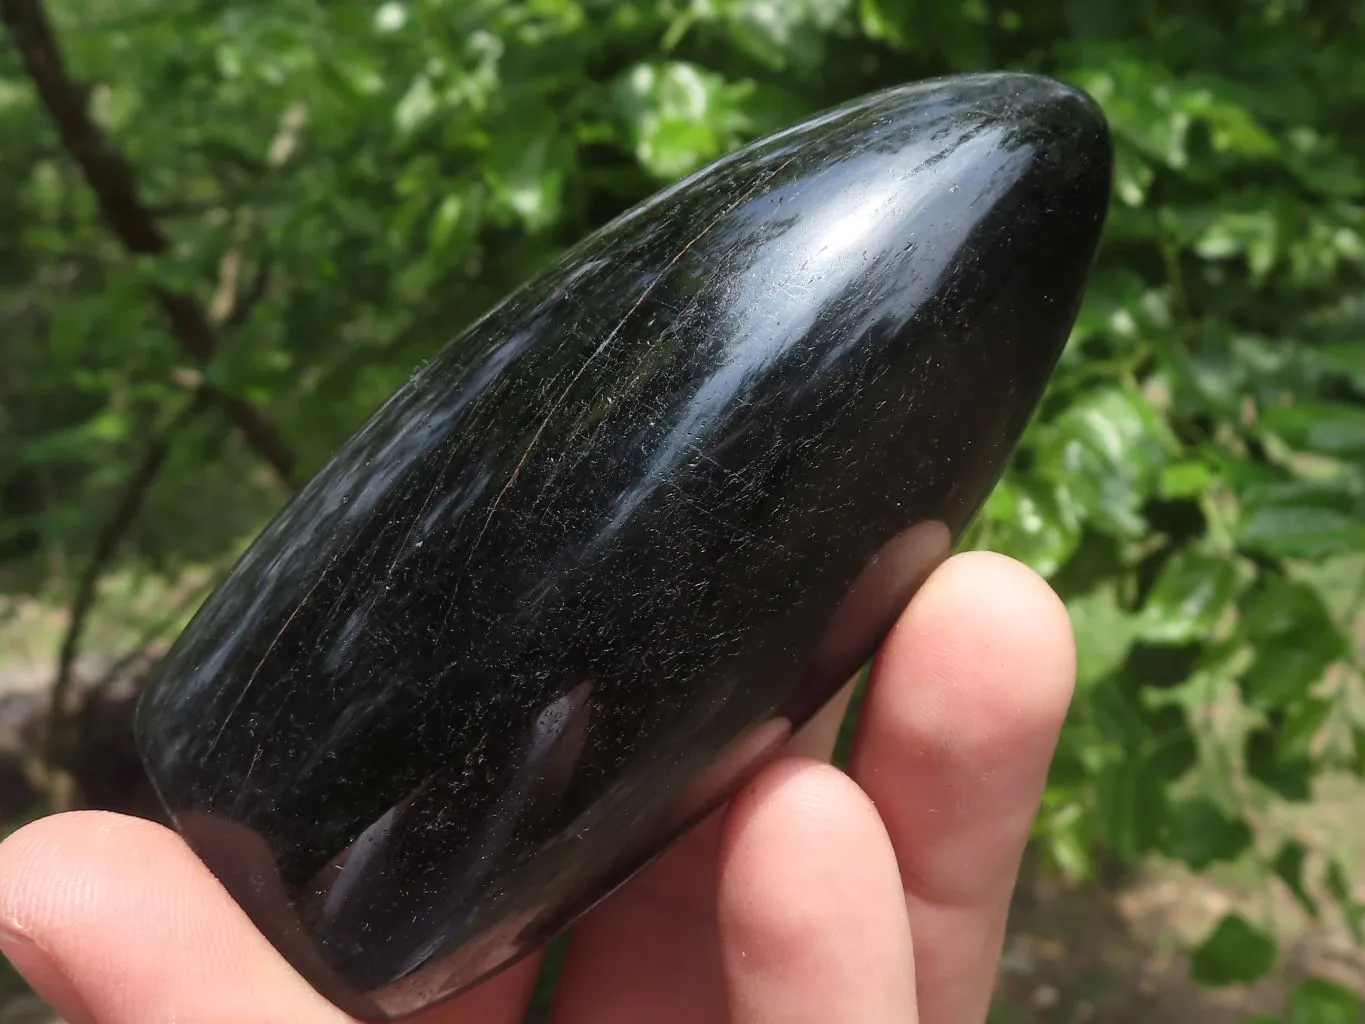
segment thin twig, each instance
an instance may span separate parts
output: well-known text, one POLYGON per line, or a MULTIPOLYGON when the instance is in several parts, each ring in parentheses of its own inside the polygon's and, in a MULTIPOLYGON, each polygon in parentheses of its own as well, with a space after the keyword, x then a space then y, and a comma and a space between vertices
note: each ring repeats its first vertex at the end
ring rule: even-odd
MULTIPOLYGON (((216 326, 232 328, 243 324, 268 291, 270 281, 271 261, 268 251, 260 260, 250 283, 242 287, 247 247, 258 233, 259 223, 253 212, 248 210, 238 225, 238 237, 220 259, 218 287, 208 308, 208 319, 216 326)), ((271 174, 277 174, 298 150, 301 134, 307 123, 308 107, 296 102, 285 109, 279 128, 268 149, 267 162, 271 174)))
POLYGON ((218 286, 208 307, 208 316, 212 323, 225 329, 233 329, 245 323, 269 290, 272 266, 271 254, 267 252, 260 257, 254 271, 245 283, 248 247, 259 232, 256 218, 249 212, 243 220, 238 232, 239 237, 227 249, 220 260, 218 286))
POLYGON ((77 710, 72 695, 75 665, 89 616, 96 602, 100 581, 125 537, 132 529, 147 494, 160 472, 175 437, 191 420, 207 408, 211 400, 210 391, 201 388, 166 428, 154 435, 126 484, 112 514, 98 534, 92 553, 82 572, 71 606, 70 616, 60 649, 55 679, 51 687, 43 756, 43 780, 54 810, 71 806, 74 801, 74 784, 68 771, 71 742, 71 723, 77 710))
POLYGON ((230 328, 239 326, 247 321, 255 308, 264 298, 270 286, 272 263, 270 254, 266 253, 259 261, 253 278, 224 320, 224 326, 230 328))

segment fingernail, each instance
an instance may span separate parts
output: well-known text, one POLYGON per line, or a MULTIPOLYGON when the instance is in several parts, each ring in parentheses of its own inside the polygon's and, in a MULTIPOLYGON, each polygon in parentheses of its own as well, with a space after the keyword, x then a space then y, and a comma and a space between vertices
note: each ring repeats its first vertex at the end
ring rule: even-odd
POLYGON ((70 981, 47 953, 25 935, 0 927, 0 952, 28 982, 35 992, 68 1022, 94 1021, 94 1017, 87 1008, 70 981))

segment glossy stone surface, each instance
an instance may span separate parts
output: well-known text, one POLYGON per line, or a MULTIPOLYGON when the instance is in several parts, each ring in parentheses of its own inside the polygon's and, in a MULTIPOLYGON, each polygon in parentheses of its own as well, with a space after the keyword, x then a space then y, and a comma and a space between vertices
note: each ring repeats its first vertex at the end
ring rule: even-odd
POLYGON ((319 990, 353 1013, 374 1019, 402 1015, 458 991, 550 938, 721 801, 865 662, 910 595, 982 504, 1032 412, 1077 313, 1108 203, 1112 147, 1102 116, 1088 98, 1044 78, 999 74, 932 81, 866 98, 748 147, 652 199, 586 241, 448 346, 382 407, 267 529, 183 634, 139 708, 139 745, 151 777, 184 835, 266 934, 319 990))

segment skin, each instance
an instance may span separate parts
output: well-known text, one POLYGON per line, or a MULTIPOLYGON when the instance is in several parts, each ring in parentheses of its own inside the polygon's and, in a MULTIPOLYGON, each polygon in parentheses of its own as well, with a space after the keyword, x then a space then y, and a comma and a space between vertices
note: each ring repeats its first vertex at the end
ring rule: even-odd
MULTIPOLYGON (((913 598, 874 663, 847 775, 828 764, 847 693, 791 741, 785 752, 719 812, 582 921, 574 931, 552 1017, 553 1024, 728 1021, 732 1024, 978 1024, 986 1019, 1011 893, 1074 683, 1074 644, 1064 607, 1044 581, 1019 563, 988 553, 967 553, 947 561, 913 598)), ((118 1024, 262 1022, 340 1024, 351 1021, 303 982, 260 935, 174 833, 152 823, 101 812, 73 812, 38 820, 0 844, 0 949, 68 1022, 118 1024)), ((415 1024, 518 1024, 530 997, 539 963, 532 957, 456 999, 409 1019, 415 1024)))

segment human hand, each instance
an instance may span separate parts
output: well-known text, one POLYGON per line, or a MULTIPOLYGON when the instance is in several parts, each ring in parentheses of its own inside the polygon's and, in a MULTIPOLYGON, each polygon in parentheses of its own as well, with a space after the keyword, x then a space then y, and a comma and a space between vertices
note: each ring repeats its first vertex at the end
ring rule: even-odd
MULTIPOLYGON (((847 776, 827 764, 848 697, 847 692, 793 739, 787 751, 723 808, 581 921, 573 932, 551 1018, 553 1024, 703 1024, 714 1020, 745 1024, 977 1024, 985 1020, 1016 874, 1072 690, 1075 652, 1065 609, 1044 581, 1019 564, 994 554, 968 553, 949 559, 920 590, 881 649, 869 681, 847 776)), ((72 1024, 344 1023, 351 1020, 298 977, 176 835, 154 823, 101 812, 76 812, 39 819, 0 844, 0 948, 49 1003, 72 1024)), ((410 1018, 411 1024, 514 1024, 522 1019, 536 979, 539 960, 530 957, 460 997, 410 1018)))

